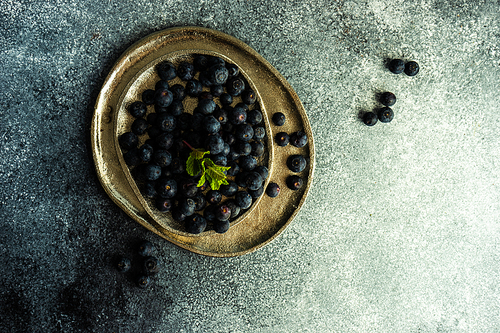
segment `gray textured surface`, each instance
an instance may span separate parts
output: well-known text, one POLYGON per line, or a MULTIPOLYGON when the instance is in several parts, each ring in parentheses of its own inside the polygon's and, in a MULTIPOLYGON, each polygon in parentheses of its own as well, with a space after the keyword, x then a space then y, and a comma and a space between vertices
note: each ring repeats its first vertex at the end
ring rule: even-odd
POLYGON ((500 4, 496 1, 230 1, 88 1, 57 1, 43 2, 3 0, 0 7, 0 186, 0 332, 494 332, 500 330, 500 138, 500 33, 500 4), (90 146, 90 124, 95 98, 112 64, 129 45, 156 30, 183 25, 196 25, 217 29, 245 41, 287 77, 304 104, 314 132, 317 152, 316 176, 309 198, 293 224, 276 241, 252 254, 232 259, 207 258, 182 250, 141 228, 112 203, 100 186, 94 172, 90 146), (118 274, 110 265, 114 255, 132 252, 131 247, 144 237, 155 243, 164 266, 150 291, 136 289, 129 277, 118 274), (366 127, 358 120, 358 113, 375 108, 375 93, 387 89, 398 96, 393 123, 366 127), (393 57, 419 61, 421 72, 414 78, 389 73, 384 67, 385 59, 393 57))

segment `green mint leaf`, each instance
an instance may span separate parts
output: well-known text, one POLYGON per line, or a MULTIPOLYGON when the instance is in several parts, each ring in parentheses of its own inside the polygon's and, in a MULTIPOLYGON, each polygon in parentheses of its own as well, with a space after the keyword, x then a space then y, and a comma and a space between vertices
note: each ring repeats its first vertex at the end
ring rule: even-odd
POLYGON ((196 159, 200 160, 203 159, 203 156, 210 153, 209 151, 203 151, 198 149, 194 149, 190 154, 190 156, 192 156, 196 159))
POLYGON ((204 175, 206 175, 204 171, 201 176, 199 181, 198 182, 197 187, 200 187, 204 185, 206 181, 206 176, 204 175))
POLYGON ((226 175, 221 171, 216 168, 212 167, 208 167, 206 170, 206 174, 207 174, 212 178, 217 181, 220 181, 226 179, 226 175))
POLYGON ((198 173, 203 172, 204 167, 203 164, 203 156, 209 153, 209 151, 203 151, 196 149, 194 149, 190 154, 186 162, 186 172, 191 176, 196 176, 198 173))
POLYGON ((229 185, 228 181, 226 180, 228 179, 223 179, 221 182, 221 184, 225 185, 229 185))

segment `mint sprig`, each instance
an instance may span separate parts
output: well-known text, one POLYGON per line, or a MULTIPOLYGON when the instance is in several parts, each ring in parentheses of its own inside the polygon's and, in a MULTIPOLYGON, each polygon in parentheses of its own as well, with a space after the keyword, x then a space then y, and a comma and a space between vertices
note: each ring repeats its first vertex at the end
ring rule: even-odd
POLYGON ((197 185, 198 188, 204 185, 207 180, 212 190, 219 190, 221 185, 228 185, 226 173, 223 173, 231 168, 217 165, 209 158, 203 156, 210 153, 209 151, 205 151, 191 147, 188 143, 184 141, 184 142, 192 151, 186 162, 186 172, 191 176, 196 176, 201 173, 201 175, 197 185))

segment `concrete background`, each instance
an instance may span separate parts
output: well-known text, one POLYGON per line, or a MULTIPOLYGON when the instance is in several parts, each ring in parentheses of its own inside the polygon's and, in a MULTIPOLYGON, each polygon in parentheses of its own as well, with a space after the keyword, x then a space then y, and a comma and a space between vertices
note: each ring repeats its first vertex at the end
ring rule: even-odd
POLYGON ((152 2, 143 0, 24 1, 2 0, 0 8, 0 282, 0 332, 496 332, 500 330, 500 148, 500 3, 496 1, 399 1, 205 1, 201 0, 152 2), (127 46, 154 31, 187 24, 216 29, 237 37, 255 49, 284 75, 301 98, 313 127, 317 156, 315 180, 306 204, 289 228, 272 243, 252 254, 230 259, 207 258, 181 249, 142 228, 112 203, 99 184, 91 157, 90 125, 95 99, 110 68, 127 46), (139 239, 151 239, 164 266, 149 290, 138 290, 129 275, 122 275, 111 267, 115 255, 131 254, 139 239), (359 122, 358 114, 376 107, 375 93, 388 90, 397 94, 394 122, 368 127, 359 122), (415 77, 391 74, 384 66, 385 59, 396 57, 419 62, 422 71, 415 77))

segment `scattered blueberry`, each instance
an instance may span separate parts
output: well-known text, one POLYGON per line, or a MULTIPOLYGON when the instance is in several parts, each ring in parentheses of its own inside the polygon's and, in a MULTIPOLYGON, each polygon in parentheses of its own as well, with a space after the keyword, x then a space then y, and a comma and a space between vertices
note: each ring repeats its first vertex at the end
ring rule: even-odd
POLYGON ((277 144, 277 145, 282 147, 287 146, 290 141, 289 135, 288 134, 284 132, 280 132, 275 136, 275 140, 277 144))
POLYGON ((305 168, 307 163, 305 158, 301 155, 292 155, 288 157, 287 161, 287 165, 289 169, 293 172, 297 172, 295 173, 302 172, 305 168))
MULTIPOLYGON (((202 216, 199 214, 193 214, 185 219, 185 227, 187 231, 188 232, 194 234, 198 234, 202 232, 206 229, 207 224, 207 220, 206 217, 202 216)), ((207 209, 205 209, 205 212, 207 212, 207 209)))
POLYGON ((143 102, 139 101, 136 101, 131 104, 128 109, 129 113, 134 117, 138 118, 143 117, 146 113, 147 109, 147 105, 143 102))
POLYGON ((149 276, 141 276, 137 279, 137 283, 140 288, 144 289, 150 286, 151 280, 149 276))
POLYGON ((405 68, 405 66, 403 60, 399 59, 394 59, 392 60, 391 60, 388 67, 391 72, 395 74, 399 74, 403 72, 405 68))
POLYGON ((296 147, 300 148, 304 147, 307 143, 308 139, 306 134, 305 133, 301 131, 298 131, 290 135, 290 144, 291 144, 296 147))
POLYGON ((158 64, 157 68, 157 72, 161 79, 162 80, 167 81, 172 79, 176 77, 176 71, 174 66, 170 62, 166 61, 159 64, 158 64))
POLYGON ((286 182, 288 187, 292 190, 297 190, 301 188, 303 184, 303 182, 302 178, 296 175, 292 175, 292 176, 287 177, 286 182))
POLYGON ((380 95, 380 103, 382 103, 384 105, 389 107, 394 105, 396 102, 396 96, 391 92, 385 92, 380 95))
POLYGON ((281 112, 277 112, 273 114, 272 119, 273 123, 277 126, 281 126, 285 124, 286 120, 286 119, 285 115, 281 112))
POLYGON ((392 109, 388 107, 384 107, 378 110, 378 119, 383 123, 387 123, 393 120, 394 116, 394 113, 392 109))
POLYGON ((119 272, 127 272, 131 267, 131 261, 129 258, 125 257, 122 257, 118 259, 116 266, 119 272))
POLYGON ((151 256, 155 250, 155 249, 154 245, 151 242, 147 241, 142 241, 139 245, 138 250, 138 254, 145 257, 151 256))
POLYGON ((406 74, 409 76, 416 76, 419 71, 419 67, 418 63, 414 61, 409 61, 411 62, 406 63, 404 70, 405 74, 406 74))
POLYGON ((266 189, 266 193, 268 196, 273 198, 279 195, 280 189, 279 185, 277 183, 271 182, 273 183, 269 183, 266 189))
POLYGON ((363 116, 363 122, 368 126, 372 126, 376 124, 378 120, 377 116, 375 113, 371 112, 366 112, 363 116))

